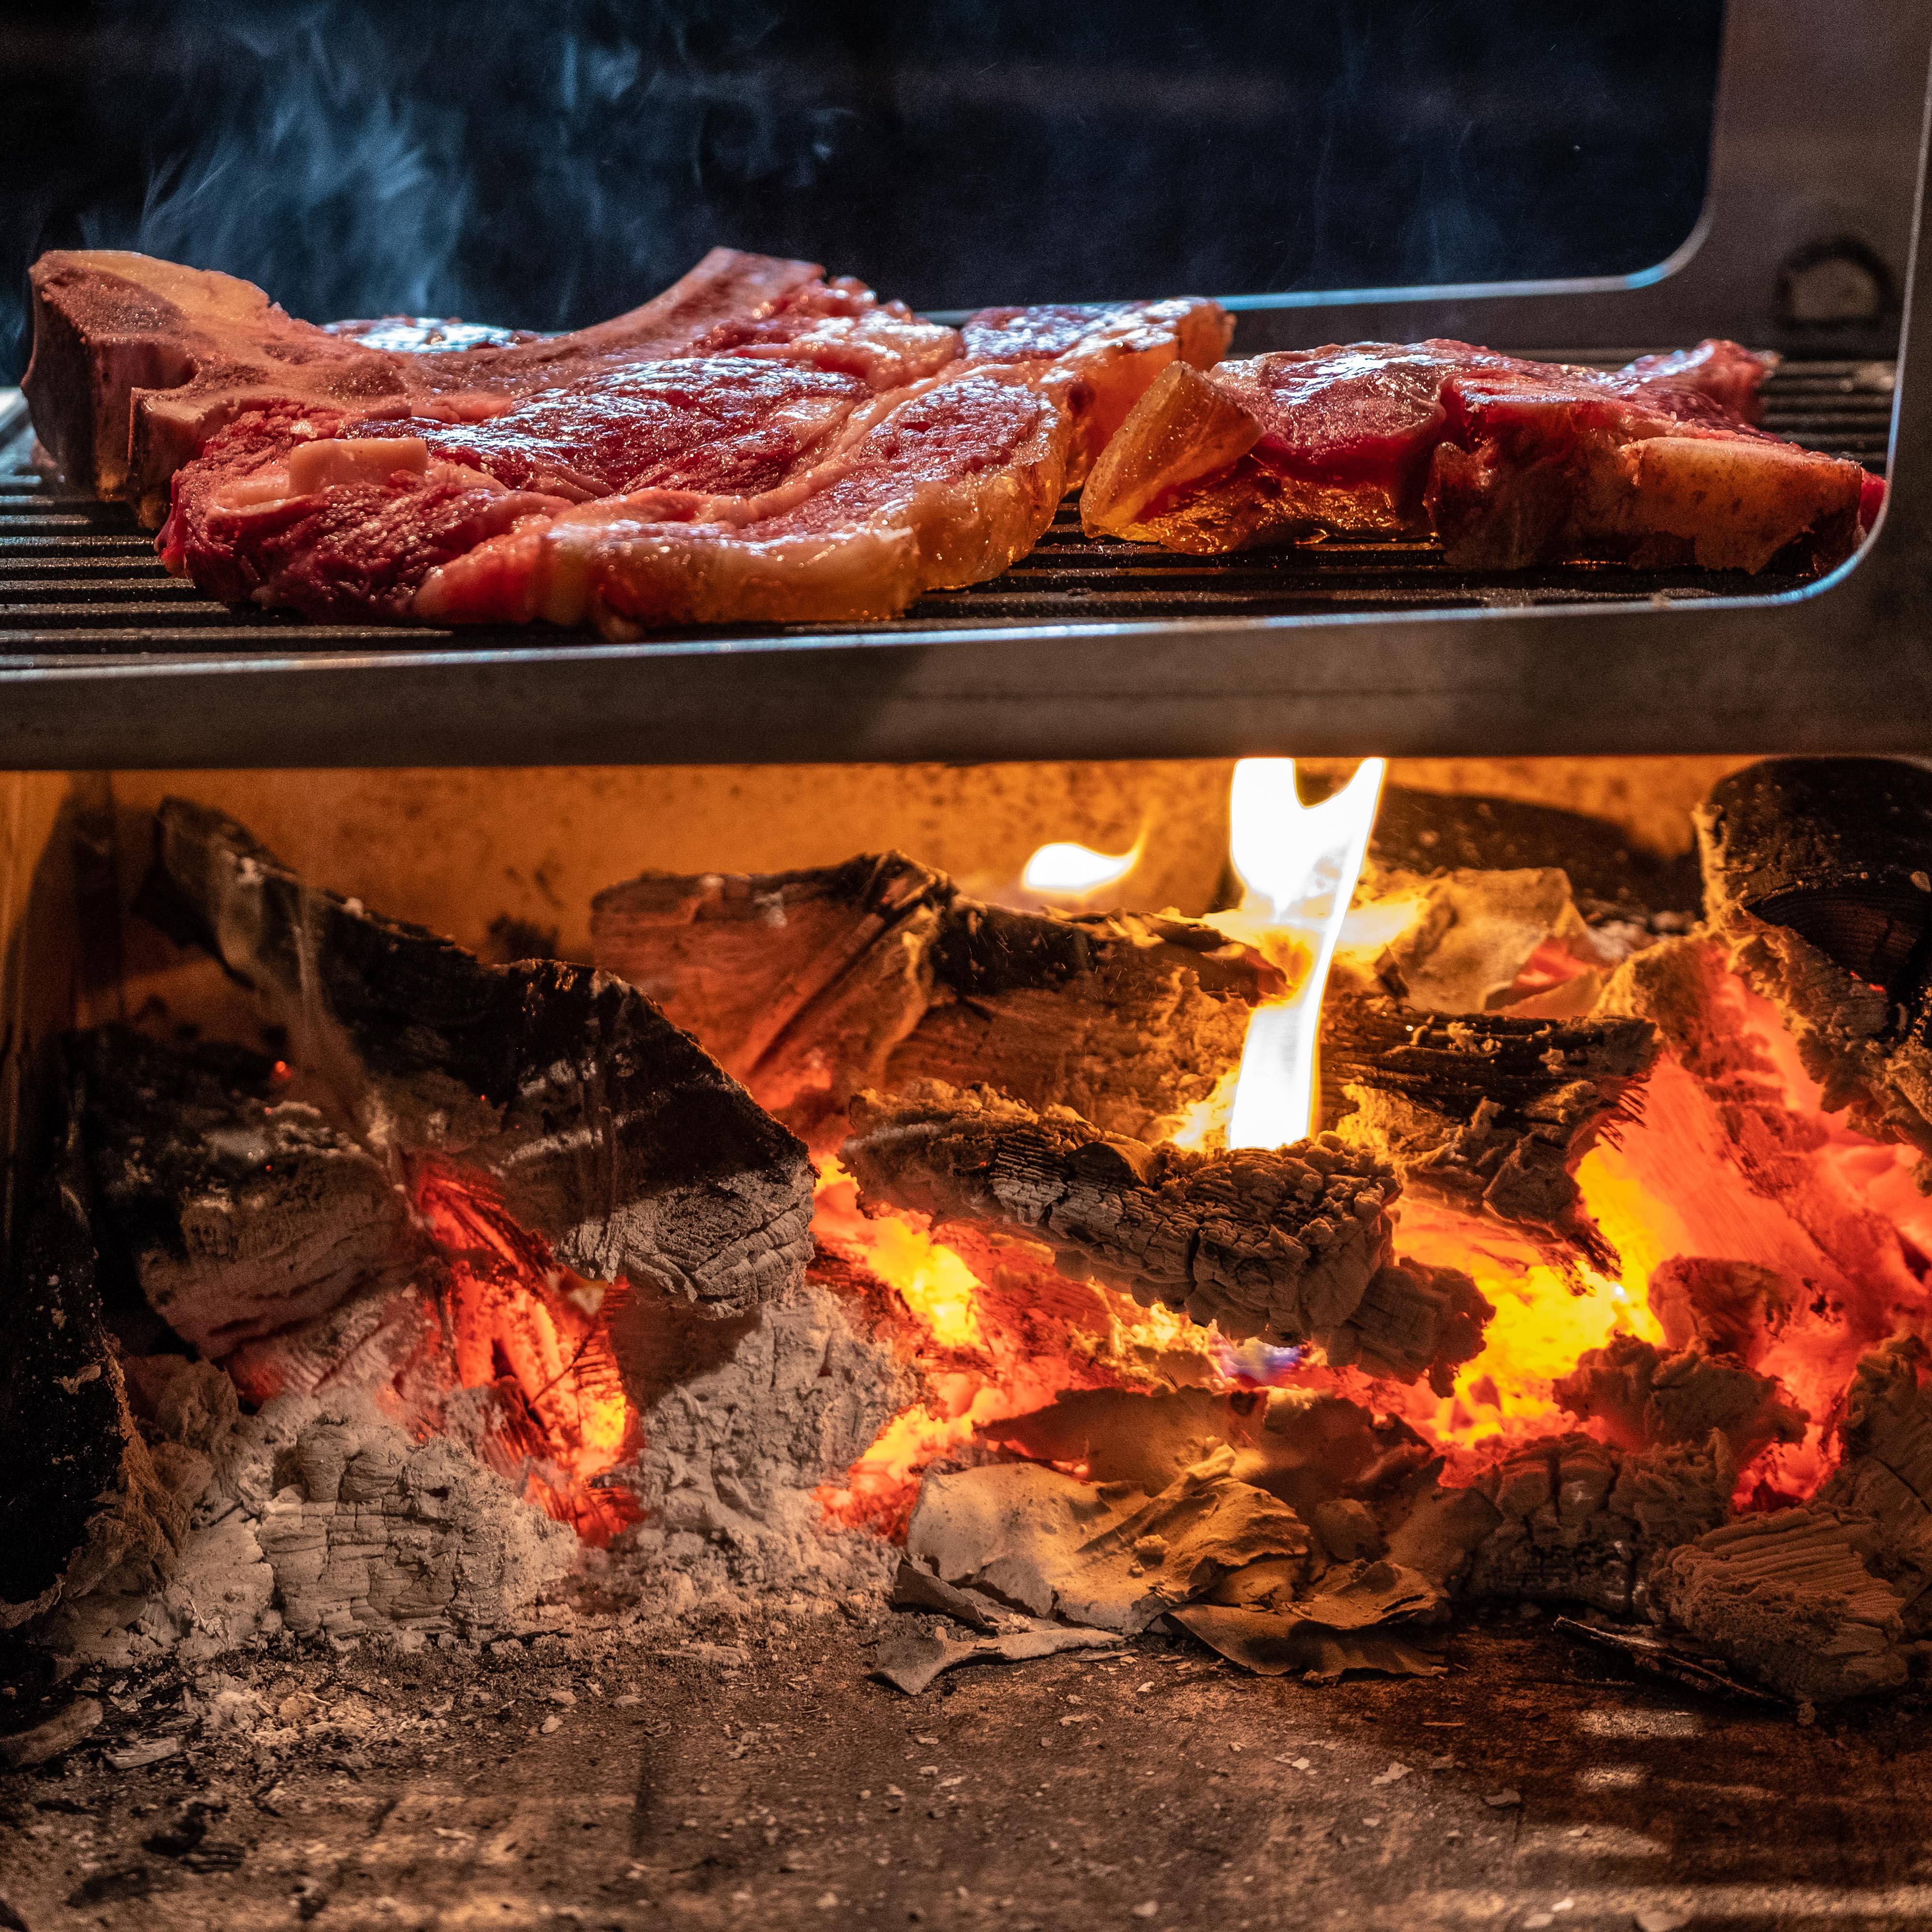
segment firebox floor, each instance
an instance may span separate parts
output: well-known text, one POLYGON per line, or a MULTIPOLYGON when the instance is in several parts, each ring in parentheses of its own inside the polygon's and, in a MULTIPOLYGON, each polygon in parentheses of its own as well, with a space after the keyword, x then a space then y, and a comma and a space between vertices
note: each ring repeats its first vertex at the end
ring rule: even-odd
POLYGON ((150 1928, 844 1926, 948 1928, 1448 1928, 1903 1927, 1932 1924, 1932 1751, 1921 1709, 1894 1706, 1803 1726, 1620 1676, 1612 1662, 1530 1623, 1462 1630, 1444 1678, 1322 1686, 1244 1677, 1188 1642, 1148 1638, 1123 1652, 965 1669, 915 1700, 864 1677, 883 1618, 872 1612, 639 1641, 614 1654, 556 1637, 482 1656, 265 1654, 98 1687, 108 1720, 69 1759, 0 1782, 0 1925, 150 1928), (116 1770, 104 1755, 174 1740, 176 1754, 144 1768, 116 1770))

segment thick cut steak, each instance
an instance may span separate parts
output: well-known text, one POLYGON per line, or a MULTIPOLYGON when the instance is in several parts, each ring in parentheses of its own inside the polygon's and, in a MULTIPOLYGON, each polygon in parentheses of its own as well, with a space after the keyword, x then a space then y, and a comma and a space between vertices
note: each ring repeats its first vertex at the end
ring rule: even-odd
POLYGON ((1574 559, 1760 570, 1783 551, 1804 567, 1828 568, 1850 554, 1883 491, 1857 464, 1805 451, 1752 428, 1760 386, 1774 361, 1719 340, 1606 371, 1528 362, 1450 340, 1406 345, 1370 343, 1269 354, 1210 370, 1167 370, 1149 387, 1096 465, 1082 498, 1087 530, 1203 554, 1330 536, 1437 538, 1456 565, 1508 567, 1574 559))
POLYGON ((159 545, 167 566, 215 595, 338 620, 596 623, 609 636, 710 621, 841 621, 892 616, 925 590, 981 581, 1027 552, 1150 382, 1177 358, 1207 365, 1224 350, 1232 325, 1216 304, 1195 300, 982 312, 956 332, 807 265, 716 250, 658 301, 596 328, 547 340, 411 318, 322 328, 292 320, 248 284, 133 256, 48 256, 35 268, 38 338, 28 382, 44 439, 68 473, 154 513, 164 484, 171 503, 159 545))
POLYGON ((716 249, 661 296, 626 314, 584 330, 550 338, 402 319, 325 328, 290 317, 256 286, 235 278, 123 251, 50 251, 33 266, 34 352, 23 384, 38 436, 68 478, 104 496, 136 502, 152 526, 165 513, 170 476, 221 425, 257 405, 297 401, 356 413, 397 404, 428 415, 456 420, 496 414, 514 398, 630 363, 687 352, 711 331, 756 316, 820 277, 815 266, 716 249))

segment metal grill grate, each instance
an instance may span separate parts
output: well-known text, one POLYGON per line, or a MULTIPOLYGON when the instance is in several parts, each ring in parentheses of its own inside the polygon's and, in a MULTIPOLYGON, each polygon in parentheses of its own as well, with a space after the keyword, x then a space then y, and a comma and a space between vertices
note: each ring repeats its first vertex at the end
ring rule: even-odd
MULTIPOLYGON (((1203 560, 1084 537, 1072 506, 1065 506, 1035 552, 992 583, 926 598, 901 620, 865 628, 885 637, 1010 625, 1302 614, 1326 610, 1468 608, 1722 597, 1791 590, 1797 580, 1690 571, 1652 572, 1606 566, 1484 572, 1450 569, 1426 544, 1340 542, 1203 560)), ((32 436, 22 421, 8 430, 0 416, 0 664, 178 656, 218 659, 424 646, 480 649, 503 644, 504 633, 318 625, 255 612, 235 613, 166 575, 128 510, 74 494, 38 476, 28 462, 32 436)), ((1807 447, 1846 456, 1882 472, 1891 428, 1892 364, 1818 361, 1787 362, 1767 386, 1766 427, 1807 447)), ((1620 352, 1573 358, 1609 366, 1627 359, 1620 352)), ((813 626, 736 634, 812 636, 813 626)))

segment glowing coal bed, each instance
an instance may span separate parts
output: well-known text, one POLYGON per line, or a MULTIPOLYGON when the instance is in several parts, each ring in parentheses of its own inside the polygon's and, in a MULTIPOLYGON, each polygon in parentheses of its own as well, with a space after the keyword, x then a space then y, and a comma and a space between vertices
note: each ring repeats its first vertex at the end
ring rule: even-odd
POLYGON ((30 1224, 14 1427, 39 1430, 46 1471, 22 1487, 40 1525, 6 1592, 23 1637, 80 1664, 209 1658, 269 1634, 464 1645, 529 1631, 879 1594, 943 1618, 880 1646, 880 1673, 914 1693, 955 1665, 1180 1631, 1258 1673, 1436 1675, 1459 1606, 1556 1605, 1660 1668, 1815 1702, 1906 1684, 1932 1631, 1932 1393, 1924 1387, 1932 1128, 1922 1002, 1932 931, 1932 775, 1885 760, 1767 761, 1725 776, 1698 811, 1702 908, 1664 888, 1596 820, 1394 792, 1373 760, 1307 806, 1286 760, 1235 768, 1226 909, 1196 920, 1125 906, 1147 854, 1046 841, 1008 889, 977 896, 901 854, 762 875, 647 872, 595 900, 590 967, 529 959, 498 966, 303 880, 219 814, 176 802, 156 812, 146 1004, 70 1040, 52 1186, 30 1224), (1581 839, 1573 879, 1549 842, 1581 839))

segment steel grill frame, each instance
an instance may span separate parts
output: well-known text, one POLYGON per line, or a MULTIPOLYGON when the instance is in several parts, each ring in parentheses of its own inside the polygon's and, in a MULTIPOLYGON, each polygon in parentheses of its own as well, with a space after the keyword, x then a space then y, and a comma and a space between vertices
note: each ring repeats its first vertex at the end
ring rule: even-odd
MULTIPOLYGON (((1067 506, 1035 553, 992 584, 929 597, 890 624, 686 633, 619 646, 555 632, 325 626, 224 608, 168 578, 126 509, 77 496, 28 467, 30 432, 0 406, 0 763, 20 768, 763 761, 1215 755, 1272 752, 1438 754, 1852 749, 1931 751, 1932 673, 1922 616, 1932 585, 1932 384, 1909 373, 1932 364, 1932 303, 1911 298, 1931 248, 1916 206, 1898 254, 1910 262, 1898 357, 1792 357, 1767 391, 1766 427, 1889 474, 1888 508, 1862 555, 1823 582, 1605 567, 1480 573, 1450 571, 1426 544, 1335 543, 1206 560, 1084 538, 1067 506)), ((1291 296, 1244 300, 1236 353, 1307 341, 1451 334, 1571 361, 1615 364, 1631 340, 1670 347, 1710 333, 1766 340, 1770 274, 1754 224, 1793 176, 1764 129, 1799 133, 1834 110, 1794 52, 1833 26, 1825 0, 1732 0, 1706 220, 1666 274, 1532 290, 1402 291, 1332 302, 1291 296)), ((1929 22, 1895 28, 1907 62, 1864 149, 1902 204, 1906 182, 1924 186, 1929 22)))

